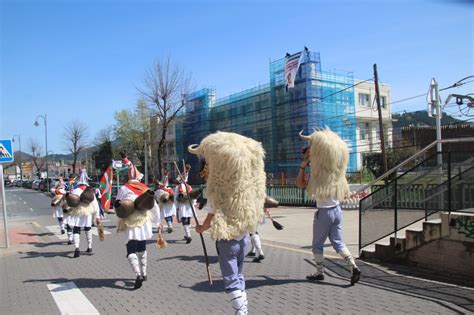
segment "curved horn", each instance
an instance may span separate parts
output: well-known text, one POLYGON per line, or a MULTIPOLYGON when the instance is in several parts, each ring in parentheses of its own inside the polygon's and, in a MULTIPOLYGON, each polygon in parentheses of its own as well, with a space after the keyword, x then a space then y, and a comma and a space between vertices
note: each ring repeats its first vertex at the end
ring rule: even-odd
POLYGON ((299 135, 303 140, 310 141, 311 139, 311 137, 309 136, 303 135, 303 133, 302 135, 303 131, 302 129, 299 133, 299 135))
POLYGON ((188 151, 193 154, 198 155, 198 146, 197 144, 193 144, 188 146, 188 151))

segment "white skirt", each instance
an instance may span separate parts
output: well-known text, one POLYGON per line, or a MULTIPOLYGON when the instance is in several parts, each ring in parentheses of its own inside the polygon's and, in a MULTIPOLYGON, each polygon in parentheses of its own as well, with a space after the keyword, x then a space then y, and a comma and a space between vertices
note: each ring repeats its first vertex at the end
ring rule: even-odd
POLYGON ((83 228, 84 227, 91 227, 92 225, 92 215, 86 215, 82 216, 69 216, 68 223, 70 227, 79 227, 83 228))
POLYGON ((139 227, 128 227, 126 232, 128 237, 128 240, 136 240, 141 241, 151 239, 153 236, 152 225, 150 221, 147 221, 143 226, 139 227))
POLYGON ((62 207, 55 207, 54 209, 53 216, 56 218, 63 218, 63 211, 62 207))
POLYGON ((189 202, 185 202, 187 203, 178 203, 178 206, 177 204, 179 218, 188 217, 193 217, 193 214, 191 206, 190 207, 189 202))
POLYGON ((160 208, 161 212, 161 217, 163 218, 171 216, 176 215, 176 208, 174 204, 175 203, 169 202, 165 204, 161 204, 160 208))

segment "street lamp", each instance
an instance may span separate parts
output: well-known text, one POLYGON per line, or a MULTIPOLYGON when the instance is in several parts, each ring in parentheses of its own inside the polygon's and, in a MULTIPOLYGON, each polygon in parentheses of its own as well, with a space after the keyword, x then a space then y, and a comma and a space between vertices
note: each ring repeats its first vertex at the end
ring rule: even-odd
POLYGON ((46 158, 45 156, 46 161, 46 165, 47 181, 47 185, 48 191, 50 190, 48 165, 48 154, 47 135, 47 116, 45 113, 43 117, 43 115, 39 115, 36 117, 34 125, 37 127, 41 124, 38 123, 38 118, 42 118, 44 120, 45 132, 46 154, 46 158))
POLYGON ((18 137, 19 147, 19 153, 18 157, 20 169, 20 183, 22 183, 23 177, 22 172, 22 168, 21 153, 21 138, 20 134, 16 134, 12 136, 12 140, 13 142, 15 141, 15 137, 18 137))

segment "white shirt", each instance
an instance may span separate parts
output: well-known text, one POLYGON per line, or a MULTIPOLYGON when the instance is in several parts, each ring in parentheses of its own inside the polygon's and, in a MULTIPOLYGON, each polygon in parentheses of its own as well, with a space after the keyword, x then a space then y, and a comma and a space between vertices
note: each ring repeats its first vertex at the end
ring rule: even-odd
MULTIPOLYGON (((152 223, 156 225, 160 222, 160 209, 158 205, 155 200, 154 205, 151 211, 152 215, 151 220, 147 220, 143 226, 139 227, 128 227, 126 231, 127 236, 129 240, 136 240, 141 241, 151 239, 153 236, 152 223)), ((116 200, 125 200, 125 199, 134 201, 138 196, 134 192, 124 185, 120 189, 117 194, 116 200)))
POLYGON ((322 200, 316 200, 317 204, 317 208, 331 208, 335 207, 339 205, 339 201, 334 199, 324 199, 322 200))

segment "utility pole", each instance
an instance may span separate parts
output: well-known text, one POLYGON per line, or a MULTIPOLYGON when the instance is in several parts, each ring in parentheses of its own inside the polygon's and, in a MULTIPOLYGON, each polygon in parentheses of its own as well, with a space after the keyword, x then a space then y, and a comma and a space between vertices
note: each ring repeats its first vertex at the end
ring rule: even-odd
POLYGON ((382 113, 380 101, 380 97, 378 79, 377 64, 373 64, 374 74, 374 79, 376 95, 377 108, 378 112, 379 128, 381 144, 381 147, 384 164, 384 172, 385 174, 388 170, 388 166, 386 153, 384 132, 382 118, 382 113))
MULTIPOLYGON (((436 138, 438 141, 442 139, 441 130, 441 122, 442 114, 439 93, 438 88, 438 84, 434 78, 432 78, 430 85, 429 98, 428 102, 429 106, 428 111, 428 115, 431 117, 436 114, 436 138)), ((438 165, 442 165, 442 144, 438 142, 437 145, 438 161, 438 165)))

